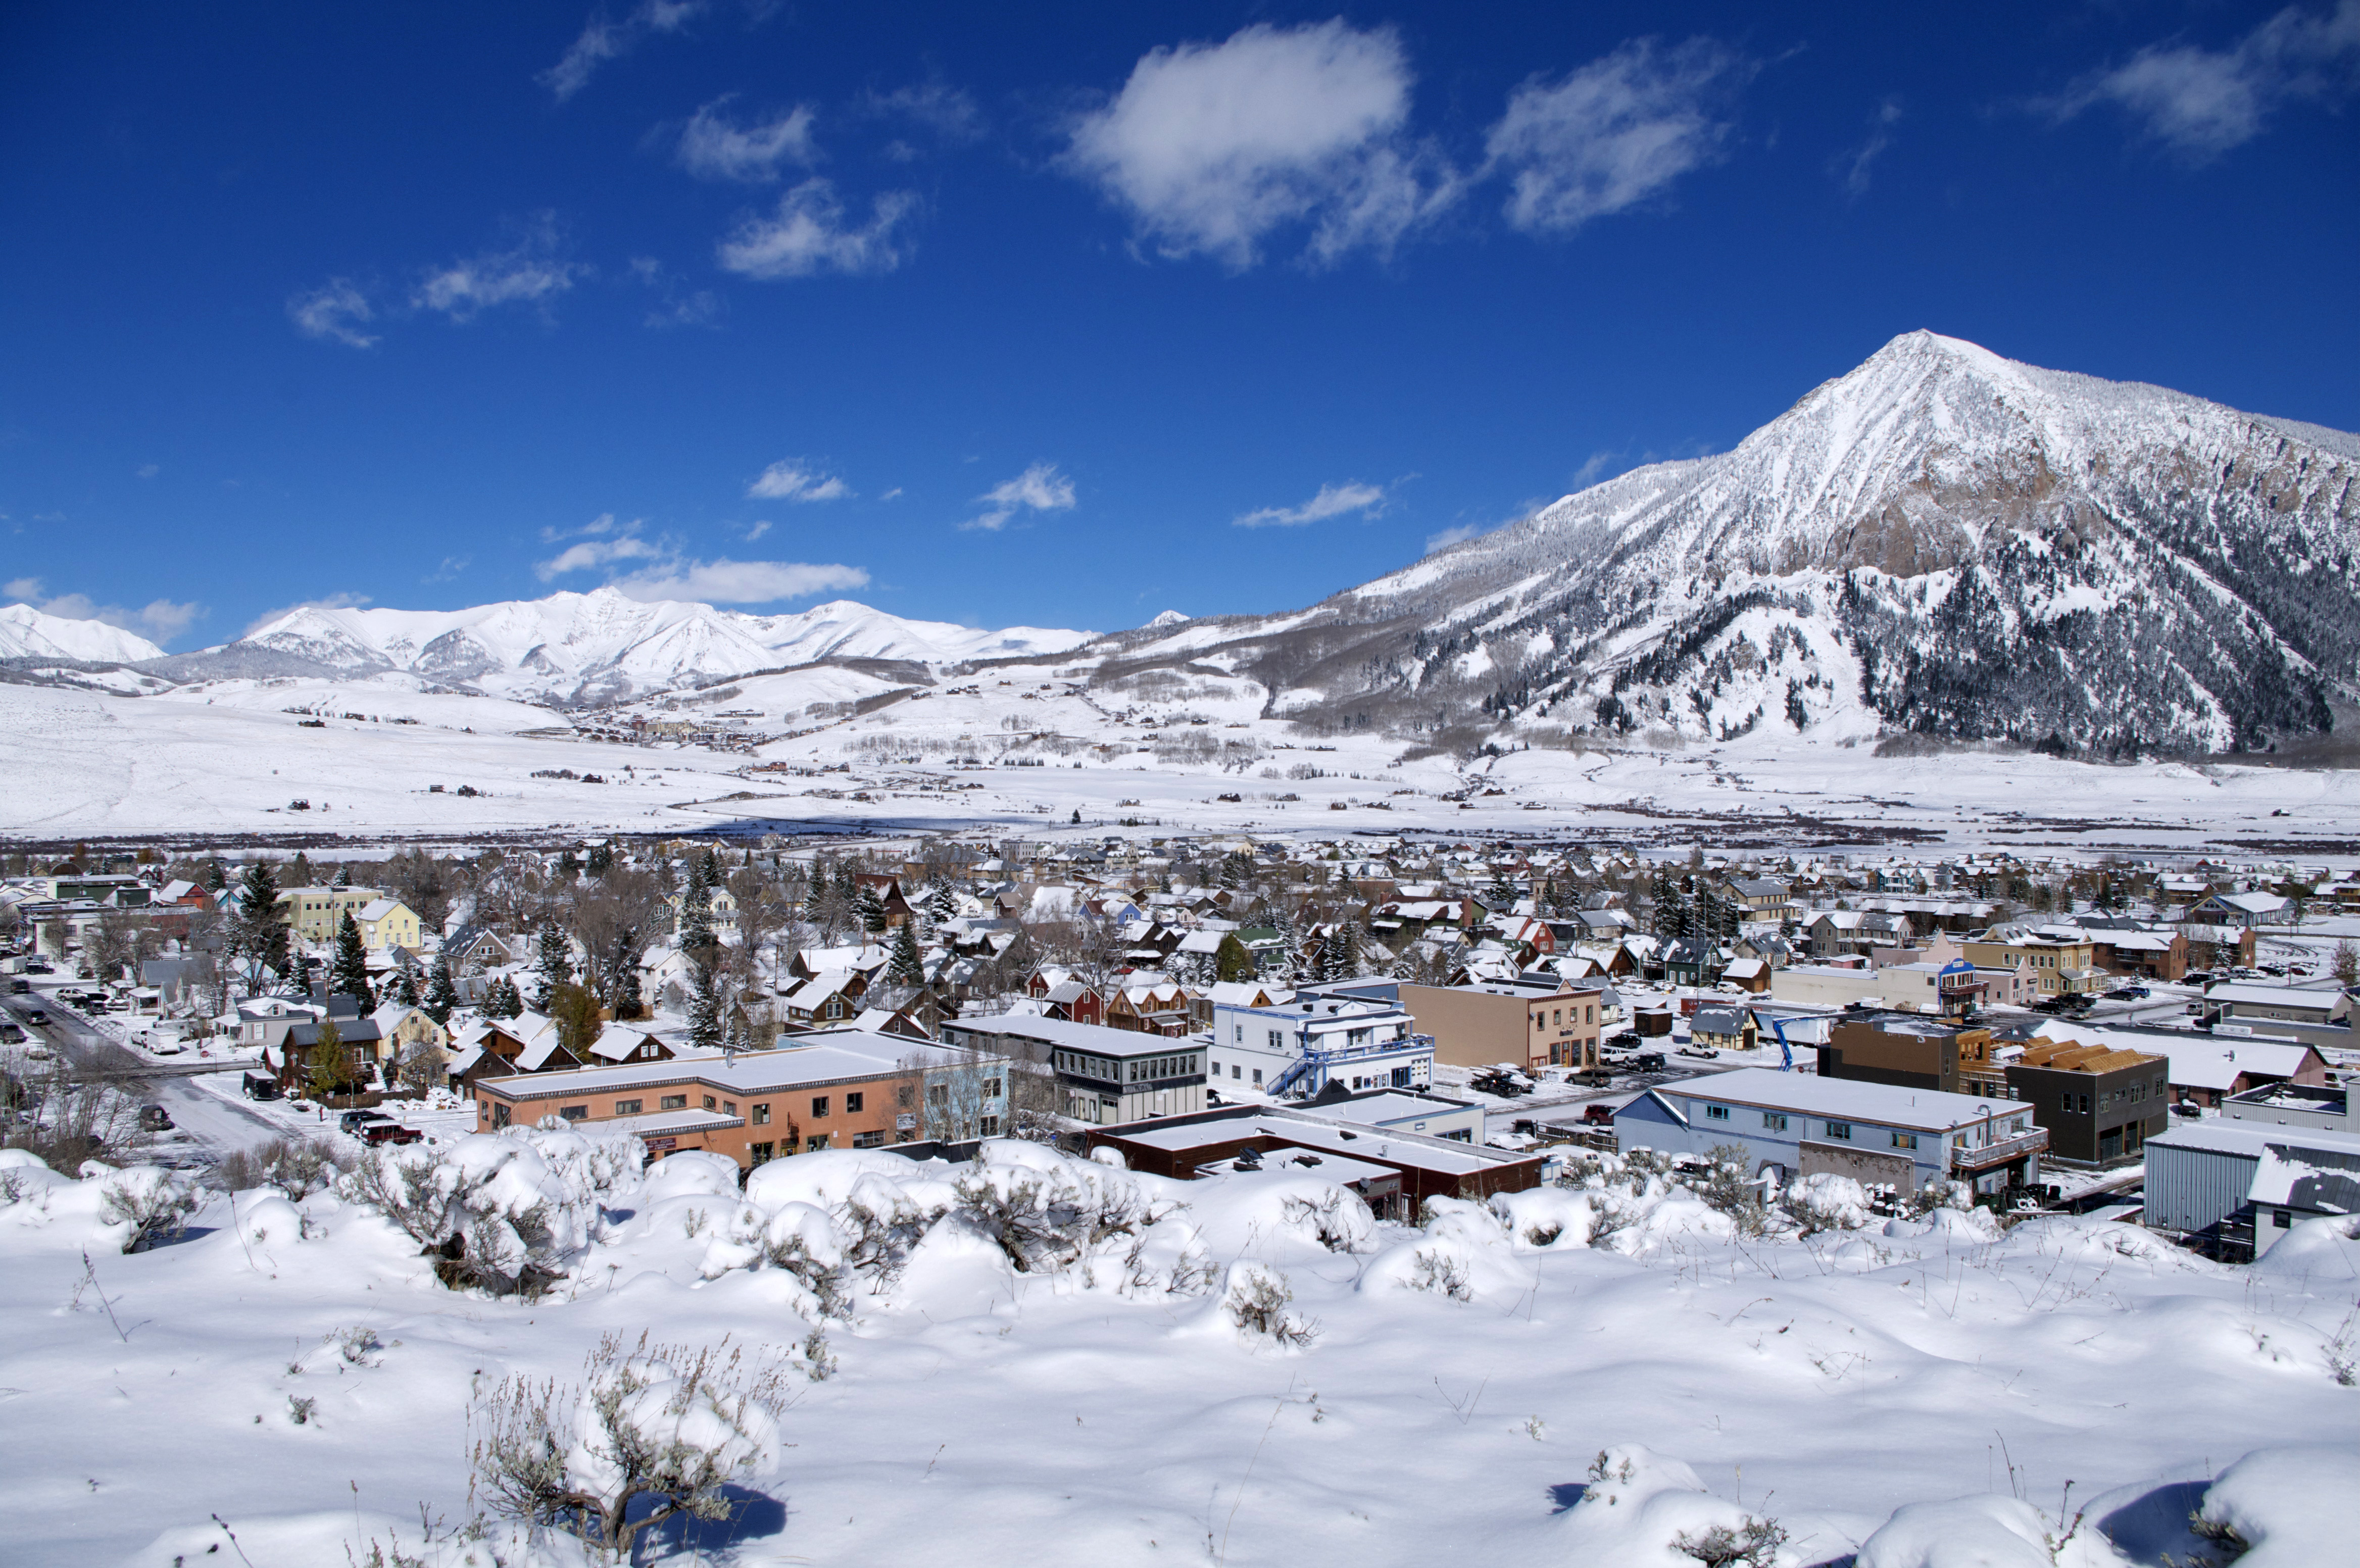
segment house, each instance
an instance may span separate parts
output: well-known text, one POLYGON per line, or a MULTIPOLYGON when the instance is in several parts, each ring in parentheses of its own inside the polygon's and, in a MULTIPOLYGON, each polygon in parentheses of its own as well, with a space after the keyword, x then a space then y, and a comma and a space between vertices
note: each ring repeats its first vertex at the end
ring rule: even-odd
POLYGON ((945 1019, 941 1026, 944 1042, 1001 1057, 1043 1063, 1054 1071, 1065 1114, 1082 1122, 1103 1125, 1149 1117, 1185 1114, 1203 1109, 1207 1072, 1204 1043, 1035 1016, 1001 1015, 945 1019))
POLYGON ((1480 1201, 1497 1193, 1527 1190, 1540 1185, 1546 1162, 1540 1157, 1392 1127, 1378 1137, 1366 1124, 1349 1124, 1317 1106, 1245 1105, 1087 1131, 1089 1147, 1116 1150, 1130 1168, 1182 1180, 1316 1175, 1355 1191, 1382 1217, 1400 1222, 1412 1218, 1429 1196, 1480 1201))
POLYGON ((2319 989, 2255 983, 2222 982, 2205 988, 2204 1003, 2223 1018, 2242 1022, 2271 1020, 2321 1025, 2347 1020, 2351 1012, 2351 999, 2338 988, 2319 989))
POLYGON ((1754 919, 1766 921, 1781 918, 1790 897, 1789 891, 1785 883, 1774 880, 1756 878, 1739 878, 1729 882, 1725 893, 1743 907, 1754 919))
POLYGON ((1190 992, 1189 1006, 1192 1027, 1201 1030, 1211 1029, 1215 1009, 1221 1006, 1266 1007, 1282 1005, 1292 999, 1294 992, 1289 989, 1255 981, 1217 981, 1208 987, 1190 992))
POLYGON ((1166 982, 1122 987, 1107 1003, 1103 1022, 1109 1027, 1176 1037, 1185 1036, 1191 1030, 1187 994, 1180 986, 1166 982))
POLYGON ((300 1023, 312 1022, 326 1014, 324 1005, 295 1002, 285 998, 268 997, 237 1003, 237 1038, 241 1047, 257 1047, 266 1054, 277 1054, 283 1047, 288 1032, 300 1023))
POLYGON ((1649 1089, 1615 1113, 1615 1134, 1621 1150, 1644 1146, 1672 1154, 1704 1155, 1725 1146, 1742 1149, 1749 1169, 1773 1168, 1791 1178, 1828 1172, 1910 1193, 1930 1183, 1959 1179, 1983 1195, 2036 1183, 2049 1135, 2023 1104, 1935 1091, 1749 1068, 1649 1089))
POLYGON ((1721 970, 1721 983, 1733 984, 1749 993, 1759 994, 1769 990, 1773 972, 1771 965, 1763 959, 1752 957, 1732 958, 1721 970))
POLYGON ((389 1083, 395 1078, 398 1066, 414 1047, 446 1054, 453 1040, 449 1030, 416 1005, 388 1001, 369 1015, 378 1031, 379 1046, 377 1060, 384 1077, 389 1083))
POLYGON ((1107 1003, 1094 988, 1080 979, 1067 978, 1043 991, 1032 992, 1042 1004, 1042 1015, 1093 1025, 1104 1025, 1107 1021, 1107 1003))
POLYGON ((421 943, 420 920, 416 914, 398 899, 381 896, 364 905, 353 913, 366 948, 375 951, 419 948, 421 943))
POLYGON ((2265 892, 2213 893, 2188 905, 2181 923, 2190 926, 2212 926, 2247 929, 2267 923, 2281 923, 2289 916, 2289 900, 2279 894, 2265 892))
POLYGON ((562 1045, 554 1021, 529 1011, 513 1019, 502 1021, 477 1020, 462 1030, 453 1039, 446 1074, 451 1084, 468 1088, 483 1078, 572 1069, 584 1064, 562 1045))
POLYGON ((2202 969, 2252 968, 2256 962, 2257 936, 2251 926, 2213 925, 2188 922, 2177 927, 2188 944, 2188 963, 2202 969))
POLYGON ((2050 1040, 2121 1045, 2159 1052, 2167 1058, 2168 1089, 2172 1101, 2209 1107, 2256 1088, 2283 1083, 2322 1088, 2328 1086, 2327 1063, 2316 1048, 2300 1041, 2208 1035, 2180 1030, 2103 1029, 2045 1020, 2033 1034, 2050 1040))
POLYGON ((321 1047, 325 1031, 332 1024, 348 1060, 346 1078, 350 1082, 366 1083, 377 1076, 377 1070, 386 1053, 379 1027, 372 1018, 331 1018, 297 1022, 287 1032, 282 1045, 274 1056, 265 1055, 265 1065, 274 1068, 284 1091, 298 1093, 310 1076, 313 1053, 321 1047))
POLYGON ((586 1048, 586 1066, 654 1062, 674 1059, 678 1053, 660 1036, 636 1025, 609 1021, 586 1048))
POLYGON ((1334 1083, 1354 1091, 1383 1087, 1421 1088, 1431 1082, 1436 1047, 1431 1037, 1415 1032, 1415 1019, 1402 1004, 1380 999, 1299 992, 1285 1003, 1261 1007, 1223 1004, 1215 1007, 1207 1066, 1215 1088, 1236 1096, 1306 1097, 1318 1094, 1334 1083))
POLYGON ((1691 1018, 1690 1028, 1692 1044, 1715 1049, 1751 1050, 1756 1045, 1758 1037, 1755 1021, 1750 1009, 1739 1006, 1700 1005, 1691 1018))
POLYGON ((863 1012, 862 1001, 870 986, 868 976, 858 970, 833 970, 820 972, 794 984, 782 996, 787 1021, 792 1027, 820 1028, 841 1026, 863 1012))
POLYGON ((2049 1129, 2053 1159, 2088 1166, 2109 1165, 2138 1159, 2146 1141, 2165 1131, 2169 1123, 2168 1060, 2164 1056, 2097 1044, 2037 1040, 2024 1044, 2019 1057, 2004 1069, 2010 1097, 2032 1106, 2038 1124, 2049 1129))
POLYGON ((1990 930, 1980 938, 1971 938, 1961 944, 1968 961, 1974 966, 2011 969, 2028 963, 2037 973, 2041 996, 2049 997, 2102 992, 2111 983, 2104 970, 2095 965, 2095 945, 2091 933, 2072 927, 2057 927, 2036 930, 2023 928, 1990 930))
POLYGON ((1432 1037, 1436 1061, 1460 1067, 1483 1067, 1507 1062, 1528 1071, 1550 1066, 1595 1069, 1601 1025, 1599 986, 1576 987, 1550 975, 1544 983, 1528 985, 1514 981, 1436 986, 1404 983, 1398 988, 1401 1003, 1412 1016, 1414 1032, 1432 1037))
POLYGON ((1662 954, 1663 976, 1666 985, 1707 988, 1718 981, 1720 964, 1714 945, 1703 938, 1678 938, 1667 945, 1662 954))
POLYGON ((548 1114, 587 1127, 634 1134, 657 1158, 684 1148, 721 1153, 748 1169, 777 1157, 829 1147, 877 1147, 917 1138, 921 1071, 900 1061, 902 1043, 840 1030, 806 1036, 780 1049, 555 1069, 517 1076, 486 1075, 470 1081, 479 1131, 533 1124, 548 1114))

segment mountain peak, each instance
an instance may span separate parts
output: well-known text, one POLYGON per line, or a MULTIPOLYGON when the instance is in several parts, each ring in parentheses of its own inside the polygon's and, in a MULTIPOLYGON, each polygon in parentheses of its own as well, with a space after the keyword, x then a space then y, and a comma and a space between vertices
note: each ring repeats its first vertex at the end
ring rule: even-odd
POLYGON ((96 620, 76 620, 52 615, 22 602, 0 608, 0 658, 60 658, 98 663, 133 663, 164 656, 161 648, 135 633, 96 620))

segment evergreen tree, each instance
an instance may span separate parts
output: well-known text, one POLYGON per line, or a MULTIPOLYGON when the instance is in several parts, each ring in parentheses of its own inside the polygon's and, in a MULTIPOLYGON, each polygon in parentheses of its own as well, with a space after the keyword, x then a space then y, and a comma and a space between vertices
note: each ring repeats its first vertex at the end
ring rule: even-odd
POLYGON ((703 967, 716 941, 713 929, 711 909, 712 887, 702 858, 693 858, 682 899, 679 927, 681 949, 703 967))
POLYGON ((857 916, 863 930, 871 935, 880 934, 887 928, 888 916, 880 895, 873 886, 863 884, 859 887, 855 905, 857 916))
POLYGON ((406 1006, 418 1006, 420 1000, 420 992, 415 973, 407 966, 397 965, 382 1000, 406 1006))
POLYGON ((207 862, 204 885, 209 893, 217 894, 225 890, 227 884, 224 870, 220 861, 216 859, 207 862))
POLYGON ((266 961, 279 978, 282 988, 290 990, 298 996, 308 995, 311 986, 309 959, 293 941, 289 927, 275 923, 264 929, 266 961))
POLYGON ((423 1011, 439 1025, 447 1025, 458 1003, 455 984, 449 967, 447 957, 438 956, 421 1005, 423 1011))
POLYGON ((636 927, 626 927, 618 936, 606 968, 604 999, 617 1019, 636 1019, 645 1012, 640 992, 639 966, 640 948, 636 927))
POLYGON ((340 1030, 333 1021, 323 1019, 319 1025, 315 1043, 305 1058, 305 1088, 313 1099, 322 1100, 343 1089, 350 1077, 351 1061, 342 1041, 340 1030))
POLYGON ((312 885, 313 869, 303 852, 299 850, 290 864, 290 886, 303 887, 312 885))
POLYGON ((1341 925, 1336 939, 1340 948, 1336 978, 1342 980, 1358 979, 1361 967, 1360 931, 1359 927, 1348 921, 1341 925))
POLYGON ((487 990, 482 1011, 486 1018, 513 1019, 520 1015, 523 1010, 522 1000, 512 978, 500 975, 487 990))
POLYGON ((279 888, 270 863, 265 861, 257 861, 248 865, 241 879, 236 905, 238 916, 250 925, 257 927, 276 919, 279 888))
POLYGON ((689 1036, 693 1046, 703 1052, 720 1048, 724 1039, 723 1005, 716 977, 709 968, 698 965, 694 971, 694 982, 689 1011, 689 1036))
POLYGON ((342 916, 338 929, 333 958, 328 977, 331 992, 352 996, 365 1014, 374 1009, 375 1003, 369 981, 365 948, 358 926, 348 909, 342 916))
POLYGON ((603 1029, 597 999, 583 987, 569 981, 555 985, 543 1010, 558 1028, 560 1045, 579 1060, 589 1061, 588 1049, 603 1029))
POLYGON ((930 891, 926 903, 929 918, 934 925, 938 926, 955 917, 957 908, 956 895, 948 883, 938 880, 930 891))
POLYGON ((1219 981, 1241 981, 1255 979, 1257 970, 1254 958, 1234 931, 1224 933, 1214 956, 1216 977, 1219 981))
POLYGON ((888 977, 898 984, 917 985, 924 983, 925 977, 923 955, 917 943, 913 923, 905 921, 896 931, 888 977))
POLYGON ((591 847, 587 854, 586 868, 588 874, 595 878, 604 878, 614 865, 614 854, 611 846, 604 841, 591 847))
POLYGON ((330 886, 337 888, 347 888, 352 885, 349 866, 340 863, 330 883, 330 886))
POLYGON ((575 978, 568 938, 554 917, 544 921, 541 930, 537 970, 538 978, 532 1005, 536 1011, 546 1013, 552 997, 560 987, 571 984, 575 978))

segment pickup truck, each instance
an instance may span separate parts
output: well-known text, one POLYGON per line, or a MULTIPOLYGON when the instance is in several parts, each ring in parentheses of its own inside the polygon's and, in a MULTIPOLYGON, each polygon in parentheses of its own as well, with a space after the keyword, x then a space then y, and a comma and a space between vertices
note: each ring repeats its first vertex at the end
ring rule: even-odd
POLYGON ((369 1122, 361 1129, 360 1137, 370 1146, 413 1144, 422 1140, 423 1135, 420 1131, 388 1120, 369 1122))

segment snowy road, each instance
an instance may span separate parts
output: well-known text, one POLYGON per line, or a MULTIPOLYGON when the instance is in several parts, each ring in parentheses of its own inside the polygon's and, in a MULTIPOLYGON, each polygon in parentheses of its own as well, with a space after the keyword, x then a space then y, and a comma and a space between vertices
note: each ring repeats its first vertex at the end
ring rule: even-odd
MULTIPOLYGON (((183 1076, 158 1076, 126 1086, 144 1103, 161 1104, 171 1117, 180 1136, 211 1156, 224 1154, 281 1135, 285 1130, 236 1101, 208 1091, 196 1080, 183 1076)), ((45 1037, 63 1060, 85 1066, 105 1049, 122 1050, 81 1022, 64 1004, 38 992, 5 998, 12 1014, 31 1036, 45 1037), (49 1015, 47 1026, 30 1023, 26 1015, 37 1008, 49 1015)))

